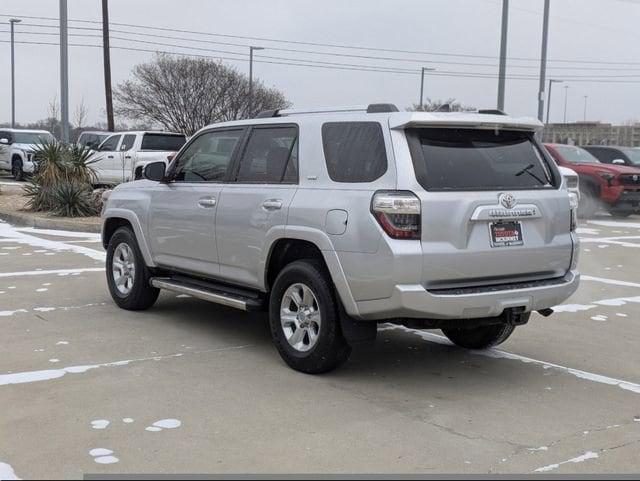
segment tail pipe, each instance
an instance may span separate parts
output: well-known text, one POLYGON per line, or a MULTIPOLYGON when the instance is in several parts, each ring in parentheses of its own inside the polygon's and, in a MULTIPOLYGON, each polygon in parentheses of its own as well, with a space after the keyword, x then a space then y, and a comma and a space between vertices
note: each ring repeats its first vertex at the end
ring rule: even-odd
POLYGON ((545 317, 547 317, 551 316, 554 312, 554 310, 550 308, 546 308, 548 309, 542 309, 537 311, 539 314, 545 317))

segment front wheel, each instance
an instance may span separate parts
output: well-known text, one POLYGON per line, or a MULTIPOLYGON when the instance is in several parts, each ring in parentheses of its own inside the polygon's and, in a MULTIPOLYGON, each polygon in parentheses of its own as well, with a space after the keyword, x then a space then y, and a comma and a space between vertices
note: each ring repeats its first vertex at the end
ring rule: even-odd
POLYGON ((449 340, 458 346, 468 349, 478 350, 487 349, 503 343, 511 336, 515 329, 515 326, 504 324, 482 326, 470 329, 456 328, 443 329, 443 332, 449 340))
POLYGON ((108 246, 106 268, 108 286, 114 302, 121 308, 128 310, 145 310, 154 305, 159 295, 159 289, 153 288, 150 284, 151 275, 145 263, 134 234, 131 229, 124 227, 117 230, 111 238, 108 246))
POLYGON ((283 360, 293 369, 308 374, 319 374, 333 370, 345 362, 349 357, 351 350, 341 331, 338 306, 330 278, 321 264, 313 260, 303 260, 294 262, 285 267, 277 277, 270 295, 270 325, 273 340, 283 360))

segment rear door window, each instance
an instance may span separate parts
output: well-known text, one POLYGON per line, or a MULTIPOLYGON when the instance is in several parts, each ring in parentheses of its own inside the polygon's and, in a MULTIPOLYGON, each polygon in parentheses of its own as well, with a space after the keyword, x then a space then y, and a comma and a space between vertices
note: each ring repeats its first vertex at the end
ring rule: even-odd
POLYGON ((387 158, 382 128, 378 122, 333 122, 324 124, 322 128, 323 146, 328 172, 331 179, 336 182, 347 183, 362 183, 375 181, 387 172, 387 158))
POLYGON ((143 136, 141 147, 141 151, 165 151, 170 152, 179 151, 186 142, 186 137, 183 135, 170 135, 158 133, 148 133, 143 136))
POLYGON ((552 188, 554 181, 547 160, 533 138, 533 133, 517 131, 443 128, 420 128, 408 130, 408 134, 416 176, 421 185, 427 190, 440 191, 475 191, 508 189, 515 190, 552 188))
POLYGON ((297 144, 298 128, 293 126, 282 127, 253 128, 242 157, 236 182, 243 183, 295 183, 298 178, 295 174, 296 166, 289 167, 293 162, 297 162, 297 144))
POLYGON ((132 149, 134 145, 136 139, 136 135, 135 134, 131 134, 129 135, 125 135, 122 142, 120 147, 120 151, 128 151, 132 149))

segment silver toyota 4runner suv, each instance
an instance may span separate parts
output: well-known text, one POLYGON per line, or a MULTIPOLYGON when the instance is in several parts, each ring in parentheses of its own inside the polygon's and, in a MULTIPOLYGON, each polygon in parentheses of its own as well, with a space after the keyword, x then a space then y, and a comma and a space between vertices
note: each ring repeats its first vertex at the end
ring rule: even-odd
POLYGON ((307 373, 321 373, 335 368, 347 360, 353 346, 374 341, 378 323, 387 322, 423 329, 441 329, 455 345, 480 350, 503 342, 536 311, 546 316, 578 288, 578 239, 575 233, 577 200, 568 190, 561 173, 534 135, 543 126, 535 120, 510 117, 494 110, 469 113, 402 113, 390 104, 374 104, 367 107, 329 110, 264 112, 255 119, 211 125, 201 130, 183 147, 167 170, 164 162, 146 165, 143 180, 118 186, 107 199, 104 210, 103 244, 107 251, 107 281, 115 304, 130 311, 151 308, 162 288, 239 309, 268 311, 273 339, 283 359, 294 369, 307 373))

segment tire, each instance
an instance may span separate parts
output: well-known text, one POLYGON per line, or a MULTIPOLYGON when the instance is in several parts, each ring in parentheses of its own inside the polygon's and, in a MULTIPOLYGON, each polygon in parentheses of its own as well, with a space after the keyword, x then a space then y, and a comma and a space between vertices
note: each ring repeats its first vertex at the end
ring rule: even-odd
POLYGON ((275 345, 282 358, 292 369, 308 374, 318 374, 332 371, 347 361, 351 353, 351 348, 346 341, 341 330, 338 305, 330 277, 321 263, 315 260, 300 260, 287 265, 279 274, 273 286, 270 296, 269 317, 272 336, 275 345))
POLYGON ((23 169, 23 163, 21 159, 19 158, 14 158, 12 161, 12 171, 11 169, 13 179, 16 181, 23 181, 25 177, 25 175, 23 169))
POLYGON ((610 215, 611 213, 612 217, 619 218, 627 218, 633 214, 635 212, 631 211, 610 211, 610 215))
POLYGON ((467 349, 480 350, 487 349, 503 343, 511 336, 515 329, 515 326, 504 324, 498 324, 496 325, 483 326, 470 329, 453 328, 447 329, 443 329, 443 332, 448 339, 456 345, 467 349))
POLYGON ((120 227, 111 238, 107 249, 106 270, 108 286, 113 300, 120 308, 134 311, 147 309, 153 306, 157 300, 160 290, 150 285, 151 274, 145 263, 133 231, 127 227, 120 227), (114 262, 124 264, 124 269, 114 266, 114 262), (120 286, 122 280, 126 282, 120 286))
POLYGON ((578 211, 578 216, 583 219, 590 219, 594 217, 597 212, 599 207, 599 203, 597 198, 595 194, 591 188, 585 188, 579 204, 578 211))

